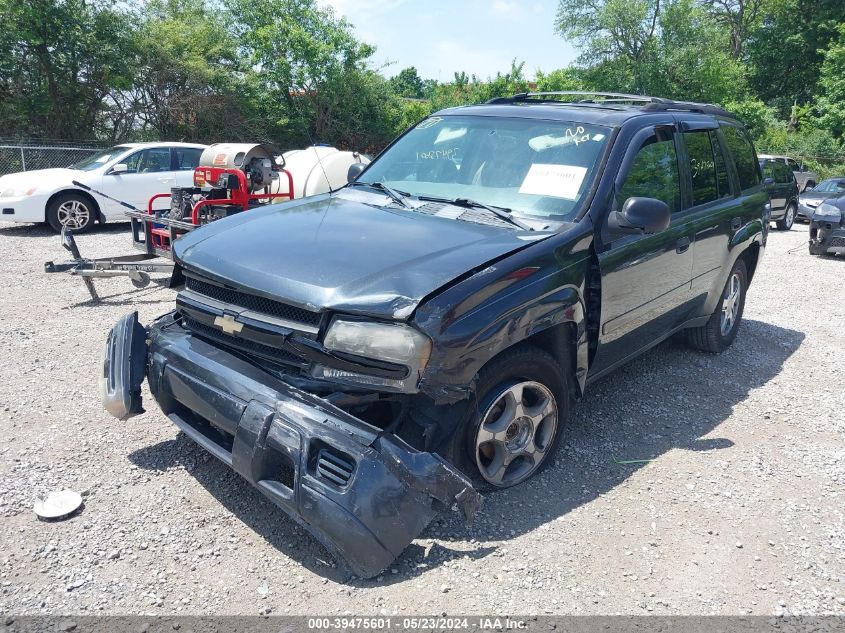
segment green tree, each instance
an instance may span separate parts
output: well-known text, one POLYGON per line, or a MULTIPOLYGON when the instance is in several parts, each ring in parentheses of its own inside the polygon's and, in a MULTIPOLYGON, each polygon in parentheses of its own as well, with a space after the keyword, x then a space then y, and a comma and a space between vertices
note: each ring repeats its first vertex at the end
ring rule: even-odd
POLYGON ((817 104, 817 108, 820 114, 818 121, 821 128, 828 130, 840 138, 845 132, 845 23, 838 25, 838 36, 826 51, 821 65, 819 82, 820 94, 817 104))
POLYGON ((150 0, 146 6, 135 41, 137 53, 137 81, 131 96, 138 124, 155 138, 167 139, 210 140, 219 138, 224 129, 228 135, 243 137, 255 132, 264 132, 253 128, 237 129, 252 120, 243 114, 244 103, 240 96, 243 83, 241 79, 244 69, 239 59, 235 39, 226 29, 225 22, 218 19, 201 0, 150 0))
POLYGON ((72 140, 93 138, 109 95, 114 91, 131 86, 133 82, 131 16, 110 0, 0 0, 0 107, 3 135, 28 135, 72 140))
POLYGON ((818 92, 818 83, 825 52, 837 34, 837 25, 843 23, 842 0, 772 0, 768 6, 766 18, 752 33, 747 47, 749 79, 752 90, 762 101, 777 108, 780 117, 787 118, 791 116, 793 106, 811 103, 818 92))
POLYGON ((401 97, 410 98, 423 98, 425 95, 425 86, 423 81, 419 76, 416 67, 409 67, 402 70, 395 76, 389 80, 391 87, 395 93, 401 97))

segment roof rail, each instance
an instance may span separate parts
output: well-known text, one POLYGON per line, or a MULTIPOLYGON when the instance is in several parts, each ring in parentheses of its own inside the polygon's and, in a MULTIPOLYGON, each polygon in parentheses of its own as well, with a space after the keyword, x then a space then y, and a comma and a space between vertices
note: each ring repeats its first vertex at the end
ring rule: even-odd
POLYGON ((509 97, 500 97, 489 100, 487 104, 509 104, 532 101, 540 103, 564 103, 568 105, 594 104, 598 105, 607 104, 621 104, 642 105, 642 110, 653 111, 681 111, 701 113, 736 118, 733 114, 716 105, 684 101, 678 101, 658 97, 621 93, 594 91, 548 91, 546 92, 527 92, 515 94, 509 97), (586 98, 568 102, 546 98, 558 96, 600 97, 598 99, 586 98))

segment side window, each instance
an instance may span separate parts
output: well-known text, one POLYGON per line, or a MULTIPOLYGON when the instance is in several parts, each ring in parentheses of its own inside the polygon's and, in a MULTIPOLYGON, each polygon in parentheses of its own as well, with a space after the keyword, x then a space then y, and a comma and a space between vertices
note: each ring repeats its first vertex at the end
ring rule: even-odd
POLYGON ((178 147, 174 149, 176 161, 176 170, 193 170, 198 166, 200 157, 203 151, 201 148, 186 148, 178 147))
POLYGON ((683 136, 687 150, 692 187, 692 206, 698 206, 718 199, 718 195, 715 158, 709 132, 705 131, 685 132, 683 136))
POLYGON ((169 148, 149 148, 133 154, 123 161, 128 167, 129 173, 148 173, 170 171, 170 152, 169 148))
POLYGON ((722 129, 727 146, 734 161, 739 179, 740 189, 745 190, 760 184, 761 178, 759 166, 757 162, 753 145, 746 135, 737 127, 730 125, 724 125, 722 129))
POLYGON ((776 172, 778 176, 776 180, 781 183, 791 183, 794 178, 794 176, 791 169, 785 164, 779 163, 776 172))
POLYGON ((724 149, 720 140, 715 131, 710 130, 710 138, 714 153, 719 198, 728 197, 732 195, 731 187, 726 164, 724 149))
POLYGON ((767 160, 760 163, 761 167, 763 178, 771 178, 776 181, 775 172, 775 167, 776 163, 772 160, 767 160))
POLYGON ((799 166, 795 160, 791 159, 787 159, 787 164, 790 170, 794 171, 793 172, 797 171, 801 171, 801 170, 799 166))
POLYGON ((680 192, 677 157, 673 139, 659 140, 657 136, 652 136, 642 145, 634 159, 625 181, 618 191, 618 204, 620 208, 629 197, 649 197, 661 200, 667 204, 671 212, 677 212, 680 208, 680 192))

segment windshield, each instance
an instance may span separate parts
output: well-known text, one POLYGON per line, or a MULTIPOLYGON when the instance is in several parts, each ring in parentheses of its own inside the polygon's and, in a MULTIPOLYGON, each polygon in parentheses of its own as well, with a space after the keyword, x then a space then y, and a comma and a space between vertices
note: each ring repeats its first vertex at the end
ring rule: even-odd
POLYGON ((837 180, 825 180, 814 188, 812 191, 828 193, 845 193, 845 180, 839 179, 837 180))
POLYGON ((360 178, 364 182, 381 182, 395 189, 412 195, 450 199, 469 199, 488 205, 510 209, 517 214, 568 219, 574 218, 590 185, 610 132, 608 128, 583 123, 527 119, 508 119, 479 116, 434 116, 421 122, 381 155, 360 178))
POLYGON ((94 170, 108 162, 122 153, 130 149, 130 146, 116 146, 109 149, 100 151, 70 166, 71 169, 90 171, 94 170))

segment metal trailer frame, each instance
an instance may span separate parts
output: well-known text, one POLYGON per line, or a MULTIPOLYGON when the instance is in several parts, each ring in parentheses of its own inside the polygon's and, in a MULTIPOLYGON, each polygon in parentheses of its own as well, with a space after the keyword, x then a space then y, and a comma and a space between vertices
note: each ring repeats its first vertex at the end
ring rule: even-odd
MULTIPOLYGON (((146 211, 75 181, 74 185, 115 202, 126 208, 125 215, 130 221, 133 246, 143 253, 107 258, 86 258, 82 256, 73 234, 63 228, 61 235, 62 245, 71 253, 72 261, 57 263, 50 261, 44 263, 44 273, 66 272, 72 275, 81 277, 93 301, 100 301, 93 279, 124 276, 129 278, 134 287, 140 289, 148 286, 151 280, 150 273, 172 273, 175 267, 170 246, 180 236, 201 226, 200 211, 203 206, 239 206, 243 212, 250 209, 250 203, 263 199, 284 198, 293 200, 293 177, 286 169, 279 170, 288 177, 288 192, 249 194, 245 174, 239 169, 197 167, 195 173, 202 170, 204 177, 212 173, 218 180, 222 175, 235 176, 239 187, 230 189, 230 198, 200 200, 192 206, 190 222, 166 217, 167 210, 153 210, 153 203, 160 198, 171 198, 171 193, 154 194, 148 201, 146 211)), ((176 287, 172 278, 168 287, 176 287)))

